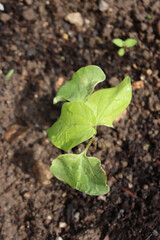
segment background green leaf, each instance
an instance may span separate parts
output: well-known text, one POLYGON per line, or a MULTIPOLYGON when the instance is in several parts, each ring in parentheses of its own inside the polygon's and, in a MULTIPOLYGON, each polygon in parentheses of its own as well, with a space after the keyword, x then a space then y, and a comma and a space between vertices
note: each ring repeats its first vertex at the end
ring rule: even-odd
POLYGON ((127 48, 135 46, 137 44, 137 40, 135 39, 129 38, 131 39, 127 39, 124 41, 125 47, 129 47, 127 48))
POLYGON ((152 19, 151 15, 147 13, 146 16, 147 19, 150 20, 152 19))
POLYGON ((10 69, 9 71, 4 78, 4 81, 8 80, 13 74, 14 73, 14 69, 10 69))
POLYGON ((86 105, 82 102, 75 101, 75 102, 68 103, 64 103, 62 107, 62 111, 60 117, 47 131, 47 133, 52 143, 57 147, 66 151, 68 151, 80 143, 87 140, 93 136, 96 132, 95 128, 94 128, 96 121, 93 111, 86 105))
POLYGON ((94 157, 87 157, 84 153, 78 154, 80 155, 72 154, 68 154, 60 155, 54 160, 53 161, 50 169, 53 174, 60 180, 68 184, 72 187, 82 192, 84 192, 90 195, 101 195, 105 194, 109 192, 109 186, 106 185, 106 177, 105 173, 100 164, 100 160, 94 157))
POLYGON ((93 92, 95 86, 99 83, 105 80, 105 75, 103 71, 97 66, 91 65, 79 69, 73 76, 71 80, 64 84, 58 91, 55 98, 54 97, 53 103, 55 104, 60 101, 66 101, 64 100, 73 101, 77 100, 80 101, 85 102, 90 94, 93 92))
POLYGON ((118 51, 118 55, 120 56, 124 56, 125 52, 124 48, 120 48, 118 51))
POLYGON ((132 90, 131 86, 130 77, 127 76, 117 87, 105 89, 100 90, 95 92, 91 95, 86 103, 94 112, 96 117, 96 121, 97 121, 96 125, 105 125, 109 127, 113 127, 113 122, 116 118, 118 116, 122 113, 129 104, 131 100, 132 94, 132 90))
POLYGON ((119 47, 123 47, 124 45, 124 41, 122 39, 118 38, 115 39, 114 38, 112 42, 119 47))

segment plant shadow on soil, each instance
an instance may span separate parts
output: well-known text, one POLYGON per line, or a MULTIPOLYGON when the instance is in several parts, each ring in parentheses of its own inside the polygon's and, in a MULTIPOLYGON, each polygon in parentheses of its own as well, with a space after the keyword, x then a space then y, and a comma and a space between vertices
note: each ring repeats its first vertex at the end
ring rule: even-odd
POLYGON ((31 174, 31 169, 34 163, 34 159, 32 150, 28 148, 29 149, 22 149, 20 148, 15 151, 14 156, 12 162, 21 169, 24 173, 31 174))
POLYGON ((40 125, 41 127, 52 123, 57 117, 58 119, 58 110, 57 106, 53 105, 53 97, 55 96, 55 92, 54 88, 51 83, 51 93, 50 95, 46 93, 45 94, 45 90, 41 90, 37 79, 35 82, 31 81, 26 83, 26 84, 18 99, 16 99, 15 107, 15 113, 17 120, 17 122, 22 123, 29 126, 34 124, 36 126, 40 125), (41 95, 40 97, 38 96, 41 95))
MULTIPOLYGON (((38 78, 34 81, 31 80, 27 82, 22 91, 19 95, 17 99, 15 99, 15 111, 16 123, 20 126, 25 127, 27 134, 29 131, 29 135, 23 137, 21 143, 17 145, 14 151, 14 154, 12 162, 17 166, 25 173, 34 176, 34 174, 31 169, 32 169, 37 160, 36 160, 34 155, 37 150, 35 144, 41 145, 41 140, 44 136, 45 139, 46 129, 48 128, 57 120, 60 114, 60 110, 61 104, 53 105, 53 98, 55 94, 54 86, 51 79, 50 81, 50 93, 45 92, 45 90, 40 88, 38 78)), ((40 159, 41 161, 41 156, 40 159)))

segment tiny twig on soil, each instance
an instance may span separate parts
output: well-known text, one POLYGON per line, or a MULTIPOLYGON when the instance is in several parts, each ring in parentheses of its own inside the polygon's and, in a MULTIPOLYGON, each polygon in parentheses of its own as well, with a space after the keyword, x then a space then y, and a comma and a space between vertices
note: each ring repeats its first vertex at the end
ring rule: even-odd
POLYGON ((149 240, 151 238, 152 234, 151 232, 151 234, 144 240, 149 240))
POLYGON ((129 190, 125 188, 121 188, 122 190, 126 192, 131 196, 136 199, 138 199, 138 196, 137 195, 133 193, 129 190))

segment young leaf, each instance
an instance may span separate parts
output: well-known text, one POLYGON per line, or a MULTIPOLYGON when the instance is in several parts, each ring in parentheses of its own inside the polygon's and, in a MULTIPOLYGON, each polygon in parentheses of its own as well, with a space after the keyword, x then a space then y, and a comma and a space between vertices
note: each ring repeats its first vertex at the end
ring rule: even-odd
POLYGON ((123 47, 124 45, 124 41, 122 39, 118 38, 115 39, 114 38, 112 42, 119 47, 123 47))
POLYGON ((64 150, 65 151, 69 151, 69 150, 82 142, 87 140, 93 136, 96 132, 95 128, 94 128, 96 121, 93 111, 86 105, 82 102, 74 101, 75 102, 68 103, 64 103, 62 107, 62 111, 60 117, 47 131, 47 133, 52 143, 57 147, 64 150))
POLYGON ((130 77, 127 76, 117 87, 107 89, 103 89, 95 92, 91 95, 86 103, 94 112, 96 117, 96 121, 97 121, 96 125, 104 125, 109 127, 113 127, 113 122, 116 118, 118 116, 122 113, 129 104, 131 100, 132 94, 132 90, 131 86, 130 77))
POLYGON ((147 13, 146 16, 147 19, 150 20, 152 19, 151 15, 147 13))
POLYGON ((93 92, 95 86, 99 83, 105 80, 105 76, 104 72, 97 66, 91 65, 79 69, 73 76, 71 80, 64 84, 58 91, 53 101, 54 104, 58 103, 60 101, 67 101, 65 100, 72 101, 80 101, 85 102, 90 94, 93 92))
POLYGON ((130 38, 128 39, 127 39, 124 41, 125 47, 129 47, 127 48, 135 46, 137 44, 137 40, 135 39, 130 38))
POLYGON ((125 52, 124 48, 120 48, 118 51, 118 55, 120 56, 124 56, 125 52))
POLYGON ((94 157, 87 157, 83 151, 82 153, 78 155, 74 154, 68 154, 60 155, 54 160, 53 161, 50 169, 53 174, 60 180, 68 184, 72 187, 82 192, 84 192, 90 195, 101 195, 105 194, 109 192, 109 186, 106 185, 106 177, 105 173, 100 164, 100 160, 94 157))
POLYGON ((4 78, 4 81, 8 80, 13 74, 14 73, 14 69, 10 69, 9 71, 4 78))

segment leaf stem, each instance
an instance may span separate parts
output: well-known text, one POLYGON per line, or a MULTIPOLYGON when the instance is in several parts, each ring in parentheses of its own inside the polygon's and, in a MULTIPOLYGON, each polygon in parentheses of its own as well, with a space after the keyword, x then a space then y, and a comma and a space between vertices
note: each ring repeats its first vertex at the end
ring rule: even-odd
POLYGON ((87 152, 89 147, 90 147, 91 144, 95 137, 94 135, 89 141, 84 151, 85 154, 85 156, 87 152))

